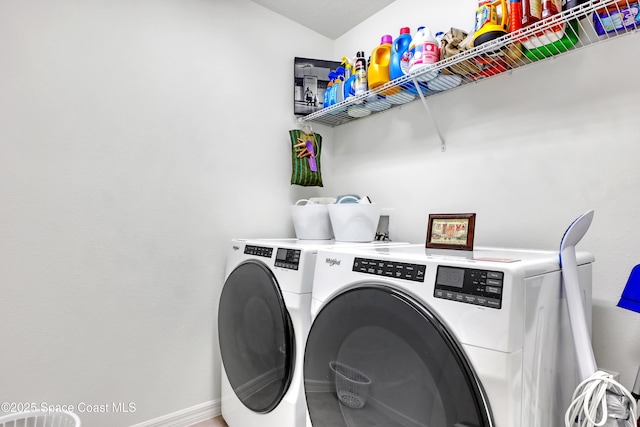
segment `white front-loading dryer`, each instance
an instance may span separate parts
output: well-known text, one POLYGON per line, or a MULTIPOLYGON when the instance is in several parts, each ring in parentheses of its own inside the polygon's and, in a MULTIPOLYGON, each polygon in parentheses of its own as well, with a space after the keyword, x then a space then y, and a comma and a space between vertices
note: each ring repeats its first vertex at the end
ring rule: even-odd
MULTIPOLYGON (((476 249, 471 257, 432 255, 421 245, 385 248, 324 250, 318 253, 312 298, 312 324, 307 341, 304 364, 304 388, 312 427, 436 426, 441 427, 554 427, 563 425, 563 415, 578 381, 573 343, 562 286, 557 252, 491 249, 476 249)), ((579 275, 589 323, 591 318, 591 254, 578 253, 579 275)))
POLYGON ((310 326, 311 293, 317 252, 322 248, 376 245, 396 245, 392 242, 355 243, 342 243, 328 240, 264 239, 236 239, 231 241, 226 264, 225 280, 220 299, 218 315, 218 333, 222 361, 221 384, 221 411, 226 423, 232 427, 294 427, 305 426, 307 417, 302 378, 302 366, 305 342, 310 326))

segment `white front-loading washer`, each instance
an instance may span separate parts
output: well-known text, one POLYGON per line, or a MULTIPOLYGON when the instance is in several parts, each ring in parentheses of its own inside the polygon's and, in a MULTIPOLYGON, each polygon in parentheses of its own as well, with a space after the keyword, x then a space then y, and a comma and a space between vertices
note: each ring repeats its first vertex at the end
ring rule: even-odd
POLYGON ((342 243, 329 240, 263 239, 236 239, 231 241, 226 264, 225 282, 220 299, 218 317, 218 333, 222 361, 221 384, 221 411, 226 422, 230 427, 275 426, 297 427, 306 425, 307 414, 302 381, 302 366, 305 342, 310 326, 311 293, 317 252, 322 248, 357 246, 383 246, 400 244, 389 242, 355 243, 342 243))
MULTIPOLYGON (((323 250, 318 253, 312 298, 312 324, 305 349, 304 388, 312 427, 366 426, 485 427, 555 427, 563 425, 563 416, 578 380, 575 354, 563 290, 557 252, 476 248, 471 257, 430 254, 422 245, 371 249, 345 249, 323 250)), ((593 257, 587 253, 578 253, 579 273, 588 322, 591 318, 591 276, 593 257)))

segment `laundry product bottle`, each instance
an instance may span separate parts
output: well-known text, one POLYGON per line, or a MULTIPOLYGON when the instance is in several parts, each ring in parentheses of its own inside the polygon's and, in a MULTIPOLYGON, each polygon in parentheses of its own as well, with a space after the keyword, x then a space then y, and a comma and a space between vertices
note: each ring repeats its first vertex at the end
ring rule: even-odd
POLYGON ((334 71, 330 71, 328 75, 329 81, 324 93, 323 104, 324 109, 330 105, 330 101, 331 93, 334 82, 335 77, 335 73, 334 71))
MULTIPOLYGON (((546 19, 558 14, 562 11, 562 0, 543 0, 541 7, 541 13, 542 19, 546 19)), ((555 35, 555 41, 559 40, 564 34, 564 29, 565 25, 561 23, 561 24, 551 26, 547 31, 547 33, 551 33, 555 35)))
POLYGON ((360 95, 365 93, 368 89, 368 70, 367 61, 364 55, 364 51, 358 51, 354 62, 355 84, 355 95, 360 95))
POLYGON ((508 33, 510 27, 509 16, 509 11, 506 0, 496 0, 488 2, 483 2, 476 10, 475 28, 474 37, 474 46, 478 46, 482 44, 498 38, 508 33))
POLYGON ((522 28, 522 12, 523 14, 522 5, 522 0, 509 0, 509 32, 514 32, 522 28))
POLYGON ((343 85, 344 87, 345 68, 341 66, 336 69, 336 75, 332 89, 331 104, 332 105, 342 102, 344 99, 344 90, 343 85))
MULTIPOLYGON (((390 81, 390 70, 392 43, 392 35, 384 35, 381 39, 381 43, 373 50, 368 71, 368 84, 370 89, 374 89, 390 81)), ((384 95, 390 95, 399 92, 401 88, 393 87, 381 92, 384 95)))
POLYGON ((355 77, 356 79, 355 73, 353 69, 353 65, 349 59, 345 57, 342 58, 342 63, 345 69, 345 79, 343 87, 343 94, 344 100, 351 96, 355 95, 355 77))
POLYGON ((401 77, 409 73, 411 54, 410 47, 412 38, 410 34, 410 27, 404 27, 400 29, 400 35, 393 41, 392 46, 390 69, 390 79, 393 80, 401 77))
POLYGON ((521 0, 521 27, 525 27, 539 21, 542 17, 542 0, 521 0))
MULTIPOLYGON (((575 7, 579 6, 581 4, 586 2, 588 0, 562 0, 562 9, 564 10, 568 10, 575 7)), ((626 3, 624 2, 619 2, 617 3, 621 3, 621 7, 626 7, 626 3)))
POLYGON ((409 71, 413 72, 436 63, 439 59, 440 55, 440 50, 438 42, 431 32, 428 27, 419 27, 411 43, 410 48, 413 53, 411 58, 409 71))

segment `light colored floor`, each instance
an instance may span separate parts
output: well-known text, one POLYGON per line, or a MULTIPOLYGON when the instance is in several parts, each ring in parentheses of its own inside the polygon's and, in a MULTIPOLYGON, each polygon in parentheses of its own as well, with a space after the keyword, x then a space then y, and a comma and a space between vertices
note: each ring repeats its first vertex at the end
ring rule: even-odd
POLYGON ((203 421, 199 423, 193 425, 190 427, 228 427, 221 416, 219 416, 212 419, 203 421))

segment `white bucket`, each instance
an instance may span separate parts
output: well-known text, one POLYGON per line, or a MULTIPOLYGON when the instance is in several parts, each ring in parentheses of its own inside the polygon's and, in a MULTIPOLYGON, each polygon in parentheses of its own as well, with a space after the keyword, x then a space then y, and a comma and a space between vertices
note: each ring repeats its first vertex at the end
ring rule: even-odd
POLYGON ((332 239, 333 234, 327 205, 314 204, 305 199, 297 200, 295 205, 291 207, 291 214, 297 239, 304 240, 325 240, 332 239), (306 205, 298 205, 302 202, 306 202, 306 205))
POLYGON ((365 203, 336 203, 338 204, 328 205, 330 219, 336 241, 349 242, 370 242, 374 240, 381 213, 381 208, 375 204, 365 203))

